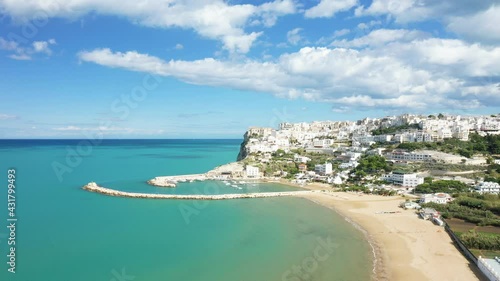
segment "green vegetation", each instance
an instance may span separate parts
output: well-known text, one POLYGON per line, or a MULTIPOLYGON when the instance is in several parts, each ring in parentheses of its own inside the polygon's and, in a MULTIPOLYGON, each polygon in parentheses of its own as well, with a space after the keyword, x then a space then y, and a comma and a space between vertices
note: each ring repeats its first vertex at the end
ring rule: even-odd
POLYGON ((385 196, 393 196, 397 194, 397 192, 393 190, 383 189, 375 189, 372 191, 366 186, 352 185, 354 186, 345 187, 340 190, 343 191, 347 191, 362 192, 366 194, 373 194, 385 196))
POLYGON ((462 182, 453 180, 445 180, 431 181, 427 180, 422 184, 418 185, 415 189, 415 193, 437 193, 439 192, 452 193, 469 192, 470 187, 462 182))
POLYGON ((485 176, 483 181, 496 182, 500 184, 500 165, 498 164, 491 164, 493 165, 489 165, 485 176))
POLYGON ((464 193, 456 194, 456 199, 447 204, 442 204, 430 203, 422 204, 422 207, 431 207, 441 212, 442 217, 446 219, 457 218, 481 226, 493 226, 500 227, 500 196, 492 194, 464 193))
POLYGON ((460 239, 466 247, 475 249, 486 250, 500 250, 500 235, 492 233, 477 232, 474 230, 470 230, 469 232, 460 234, 460 239))
POLYGON ((368 156, 363 156, 359 161, 359 165, 355 168, 355 172, 363 172, 369 174, 374 174, 382 172, 388 172, 392 170, 391 166, 389 165, 384 157, 377 155, 372 155, 368 156))
POLYGON ((377 129, 371 131, 372 135, 376 135, 393 134, 400 131, 405 130, 414 129, 418 129, 420 128, 418 124, 408 124, 404 125, 398 126, 393 126, 385 128, 381 128, 377 129))
POLYGON ((483 154, 487 155, 494 154, 500 154, 500 135, 489 135, 482 137, 478 134, 474 133, 469 135, 469 141, 463 141, 453 138, 438 142, 425 142, 403 143, 399 144, 397 148, 411 151, 419 149, 423 149, 436 150, 448 153, 458 154, 469 158, 476 154, 483 154))

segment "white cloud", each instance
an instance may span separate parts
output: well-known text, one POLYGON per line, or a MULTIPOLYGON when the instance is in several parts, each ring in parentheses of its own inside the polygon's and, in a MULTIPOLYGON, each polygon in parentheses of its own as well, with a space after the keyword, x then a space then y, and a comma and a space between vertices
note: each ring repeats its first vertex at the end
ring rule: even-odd
POLYGON ((18 43, 14 41, 10 41, 3 39, 5 38, 0 37, 0 50, 14 51, 15 50, 18 48, 18 43))
POLYGON ((302 35, 301 37, 300 33, 302 30, 302 28, 296 28, 287 32, 287 40, 290 44, 295 45, 297 45, 302 39, 302 35))
POLYGON ((400 30, 378 43, 366 39, 355 41, 345 41, 346 46, 363 44, 370 46, 360 50, 345 48, 324 48, 306 47, 297 52, 284 54, 274 61, 263 62, 248 59, 242 62, 217 60, 212 58, 192 61, 173 60, 167 61, 134 51, 122 53, 103 48, 79 53, 80 60, 111 67, 116 67, 174 77, 188 83, 270 93, 282 98, 302 98, 310 100, 329 102, 341 107, 352 107, 356 106, 390 108, 421 108, 448 107, 467 108, 493 104, 500 105, 500 89, 491 83, 478 84, 473 82, 475 77, 487 75, 500 77, 500 48, 487 47, 476 44, 469 44, 459 40, 431 38, 423 39, 416 36, 408 36, 412 31, 400 30), (483 91, 483 95, 478 95, 478 91, 483 91))
POLYGON ((161 0, 139 1, 125 1, 111 0, 107 1, 85 0, 70 1, 59 4, 59 0, 36 0, 22 1, 0 0, 0 9, 17 19, 31 19, 39 15, 41 11, 50 17, 78 18, 93 12, 100 14, 127 17, 131 22, 152 27, 168 28, 177 27, 195 30, 199 34, 207 38, 218 40, 224 43, 224 48, 232 52, 239 52, 244 53, 248 51, 253 43, 261 33, 257 32, 246 33, 244 29, 249 23, 260 24, 266 26, 273 26, 278 17, 295 12, 295 3, 291 0, 277 0, 259 5, 243 4, 231 5, 222 0, 161 0))
POLYGON ((343 29, 339 30, 336 30, 333 35, 334 38, 341 37, 350 33, 350 30, 348 29, 343 29))
POLYGON ((0 120, 9 120, 18 119, 18 116, 5 114, 0 114, 0 120))
POLYGON ((177 50, 181 50, 185 47, 181 44, 179 43, 175 45, 175 49, 177 50))
POLYGON ((448 20, 447 28, 454 32, 476 41, 492 43, 500 43, 500 5, 498 6, 493 6, 486 10, 470 16, 457 17, 453 17, 448 20))
POLYGON ((369 22, 358 23, 360 24, 357 25, 358 29, 365 30, 363 29, 368 29, 381 24, 381 21, 373 20, 369 22))
POLYGON ((355 11, 355 16, 374 16, 385 15, 390 19, 394 19, 396 23, 400 23, 405 24, 413 22, 421 22, 429 20, 438 20, 450 30, 464 37, 473 41, 489 43, 496 43, 500 42, 500 1, 498 0, 477 0, 473 1, 461 0, 443 0, 439 1, 431 0, 373 0, 370 5, 358 7, 355 11))
POLYGON ((352 40, 336 40, 331 43, 332 46, 341 47, 353 47, 357 48, 370 46, 371 47, 377 46, 381 46, 388 43, 397 41, 400 42, 404 41, 409 42, 414 40, 418 38, 422 38, 429 37, 426 33, 419 31, 415 30, 395 29, 380 29, 372 31, 368 34, 362 37, 356 38, 352 40))
POLYGON ((44 53, 50 56, 52 53, 52 51, 49 46, 50 45, 56 44, 55 39, 50 39, 47 41, 37 41, 33 42, 33 51, 36 53, 44 53))
POLYGON ((12 54, 8 56, 10 58, 16 60, 31 60, 31 56, 30 56, 26 54, 12 54))
POLYGON ((37 41, 33 42, 30 46, 20 46, 17 42, 5 40, 4 38, 0 37, 0 50, 4 50, 14 52, 14 53, 7 56, 12 59, 19 60, 31 60, 33 54, 38 53, 42 53, 48 56, 52 55, 52 51, 49 46, 56 44, 55 39, 50 39, 46 41, 37 41))
POLYGON ((326 18, 333 17, 336 13, 349 10, 358 5, 357 0, 320 0, 320 2, 315 6, 305 11, 305 18, 326 18))

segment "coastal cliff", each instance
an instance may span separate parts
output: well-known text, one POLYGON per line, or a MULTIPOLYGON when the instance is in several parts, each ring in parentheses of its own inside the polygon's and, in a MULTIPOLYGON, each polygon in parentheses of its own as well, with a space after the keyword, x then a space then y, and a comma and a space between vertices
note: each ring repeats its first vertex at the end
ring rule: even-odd
POLYGON ((240 161, 246 158, 248 154, 248 151, 246 145, 248 144, 249 136, 249 132, 247 131, 244 135, 244 139, 240 146, 240 150, 237 157, 237 161, 240 161))

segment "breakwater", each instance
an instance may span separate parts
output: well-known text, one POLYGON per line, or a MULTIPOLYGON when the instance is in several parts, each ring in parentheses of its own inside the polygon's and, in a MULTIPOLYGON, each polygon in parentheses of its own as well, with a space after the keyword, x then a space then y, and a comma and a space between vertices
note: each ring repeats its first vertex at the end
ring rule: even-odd
POLYGON ((91 182, 84 186, 83 185, 83 189, 92 192, 94 192, 110 196, 124 197, 137 198, 160 199, 167 199, 190 200, 216 200, 239 199, 264 198, 277 197, 302 196, 308 194, 322 192, 320 191, 303 191, 281 192, 248 193, 234 194, 205 195, 192 195, 170 194, 160 194, 138 193, 127 192, 106 188, 99 186, 94 182, 91 182))
POLYGON ((200 181, 207 180, 208 178, 206 174, 191 174, 189 175, 165 176, 161 177, 155 177, 155 178, 148 181, 147 182, 148 184, 160 187, 176 187, 176 186, 178 182, 196 181, 200 181))

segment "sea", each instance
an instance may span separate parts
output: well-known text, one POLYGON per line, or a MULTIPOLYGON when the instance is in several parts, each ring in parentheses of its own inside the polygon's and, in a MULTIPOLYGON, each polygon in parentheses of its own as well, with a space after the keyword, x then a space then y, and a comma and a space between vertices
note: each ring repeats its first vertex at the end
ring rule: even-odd
POLYGON ((275 183, 231 182, 212 181, 180 183, 175 189, 149 186, 146 181, 157 176, 203 173, 216 167, 236 160, 241 140, 198 140, 0 140, 0 247, 0 280, 25 281, 286 281, 355 281, 370 280, 372 269, 371 248, 362 233, 333 211, 302 198, 267 198, 213 201, 146 199, 112 197, 83 190, 81 186, 93 181, 104 187, 133 192, 184 194, 221 194, 225 193, 291 191, 300 189, 275 183))

